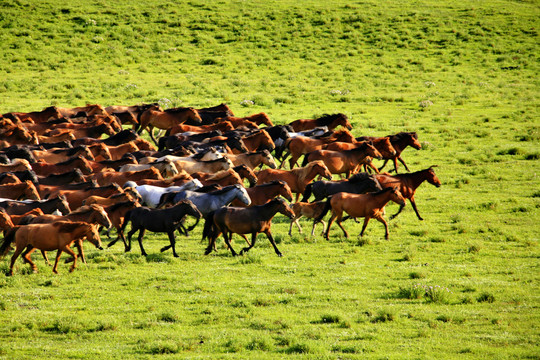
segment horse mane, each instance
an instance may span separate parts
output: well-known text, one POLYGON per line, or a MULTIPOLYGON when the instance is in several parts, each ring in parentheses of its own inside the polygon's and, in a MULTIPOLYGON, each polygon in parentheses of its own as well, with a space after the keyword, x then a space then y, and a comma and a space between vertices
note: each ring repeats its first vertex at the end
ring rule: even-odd
POLYGON ((395 141, 398 141, 404 139, 408 137, 412 137, 416 139, 418 139, 418 136, 416 132, 399 132, 399 133, 392 135, 387 136, 395 141))
POLYGON ((228 192, 234 190, 234 188, 239 188, 239 186, 237 185, 228 185, 230 186, 226 186, 221 189, 216 190, 211 192, 212 195, 220 195, 228 192))
POLYGON ((74 231, 78 229, 79 227, 84 226, 91 226, 91 225, 85 222, 58 221, 58 222, 53 223, 54 226, 58 228, 58 232, 65 233, 69 233, 74 231))
POLYGON ((349 177, 348 182, 353 183, 355 183, 363 181, 373 176, 366 172, 361 172, 359 173, 353 174, 353 175, 349 177))
POLYGON ((326 166, 323 161, 319 160, 317 160, 307 164, 306 166, 290 170, 296 174, 301 182, 305 181, 306 177, 313 168, 314 166, 319 165, 326 167, 326 166))
POLYGON ((108 212, 110 213, 115 211, 119 209, 120 208, 128 206, 134 206, 138 203, 132 200, 127 200, 129 201, 119 202, 114 204, 108 207, 108 212))
POLYGON ((187 111, 197 111, 193 108, 191 107, 180 107, 178 108, 174 108, 166 109, 165 112, 170 114, 174 114, 181 113, 187 111))
POLYGON ((269 182, 262 184, 256 186, 260 187, 266 187, 278 185, 287 184, 284 181, 280 180, 273 180, 269 182))

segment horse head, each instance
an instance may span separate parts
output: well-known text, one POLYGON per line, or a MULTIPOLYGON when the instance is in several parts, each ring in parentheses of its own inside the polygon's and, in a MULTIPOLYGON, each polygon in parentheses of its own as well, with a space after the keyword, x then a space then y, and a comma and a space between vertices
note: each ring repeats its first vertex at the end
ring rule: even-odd
POLYGON ((437 165, 434 165, 427 169, 426 180, 431 184, 437 187, 439 187, 441 186, 441 182, 438 178, 433 169, 435 167, 437 167, 437 165))

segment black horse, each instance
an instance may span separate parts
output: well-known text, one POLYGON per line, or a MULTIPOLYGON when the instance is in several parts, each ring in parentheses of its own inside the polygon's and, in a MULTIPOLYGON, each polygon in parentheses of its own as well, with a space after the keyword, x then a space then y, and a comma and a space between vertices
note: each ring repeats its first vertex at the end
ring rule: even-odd
POLYGON ((6 212, 10 215, 20 215, 25 213, 31 210, 36 208, 40 208, 45 214, 50 214, 57 210, 61 212, 64 215, 70 214, 71 210, 64 196, 60 195, 51 199, 45 200, 6 201, 0 202, 0 208, 4 208, 6 212))
POLYGON ((131 237, 137 231, 139 231, 138 240, 142 255, 146 256, 147 254, 143 248, 142 239, 146 230, 154 232, 163 232, 167 233, 171 244, 166 246, 160 250, 163 252, 172 247, 173 257, 178 257, 175 248, 175 239, 174 232, 180 225, 183 218, 187 215, 195 217, 197 221, 188 231, 192 230, 198 223, 202 215, 192 202, 188 200, 183 200, 174 206, 164 209, 151 209, 147 207, 137 207, 127 212, 125 216, 121 231, 123 233, 129 221, 131 221, 132 227, 127 236, 128 240, 126 251, 131 251, 131 237))
POLYGON ((42 185, 64 185, 76 182, 84 182, 85 178, 82 172, 79 168, 74 168, 76 169, 70 171, 59 174, 51 174, 47 176, 38 176, 38 183, 42 185))
POLYGON ((322 200, 329 196, 339 192, 345 192, 358 194, 383 190, 375 176, 364 172, 352 175, 349 179, 342 181, 326 181, 322 180, 313 182, 307 185, 303 195, 302 202, 307 202, 312 193, 315 197, 314 202, 317 201, 322 200))

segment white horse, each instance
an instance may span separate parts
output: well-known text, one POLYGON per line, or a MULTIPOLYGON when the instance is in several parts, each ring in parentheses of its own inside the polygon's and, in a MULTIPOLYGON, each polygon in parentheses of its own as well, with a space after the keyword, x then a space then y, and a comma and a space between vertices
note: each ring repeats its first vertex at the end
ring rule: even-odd
POLYGON ((163 187, 151 185, 137 185, 135 182, 131 181, 126 182, 123 187, 131 187, 135 188, 140 195, 143 203, 147 206, 152 208, 156 208, 160 201, 162 195, 166 193, 174 191, 193 190, 197 189, 203 186, 201 182, 197 179, 194 179, 184 184, 179 186, 175 186, 163 187))

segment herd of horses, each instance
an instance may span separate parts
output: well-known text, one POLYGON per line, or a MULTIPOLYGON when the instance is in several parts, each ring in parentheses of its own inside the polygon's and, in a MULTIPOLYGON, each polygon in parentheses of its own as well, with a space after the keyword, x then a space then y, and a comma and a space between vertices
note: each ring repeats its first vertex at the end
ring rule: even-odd
POLYGON ((72 256, 71 272, 75 269, 78 256, 84 263, 83 239, 102 249, 100 230, 105 229, 108 238, 113 227, 118 237, 108 243, 109 247, 122 240, 125 251, 131 251, 131 237, 138 231, 137 240, 142 254, 147 255, 143 245, 145 230, 168 234, 169 244, 160 251, 172 250, 173 256, 177 257, 175 231, 187 236, 203 220, 202 238, 207 241, 206 254, 216 251, 216 241, 221 235, 232 255, 238 255, 232 245, 232 234, 240 234, 248 244, 239 253, 244 254, 254 246, 259 233, 265 233, 278 256, 282 256, 271 232, 272 219, 279 213, 290 219, 289 235, 295 224, 302 233, 299 218, 305 217, 313 220, 312 237, 317 223, 322 223, 324 237, 328 240, 334 221, 349 236, 342 223, 349 218, 364 218, 361 237, 372 217, 384 225, 387 240, 389 235, 384 206, 391 201, 400 205, 399 211, 390 218, 399 215, 408 199, 418 218, 422 220, 415 201, 415 191, 425 180, 438 188, 441 184, 432 167, 411 173, 401 155, 407 147, 421 149, 416 132, 402 132, 383 137, 354 137, 349 119, 342 113, 327 115, 312 119, 299 119, 284 125, 274 125, 266 113, 260 113, 238 118, 226 104, 200 109, 189 107, 163 110, 158 104, 104 107, 96 104, 73 108, 47 107, 41 111, 0 114, 0 227, 4 235, 0 247, 0 256, 6 256, 15 244, 8 275, 12 275, 15 263, 20 254, 35 272, 37 268, 30 256, 35 249, 39 249, 48 265, 47 251, 58 250, 52 272, 57 272, 59 258, 64 251, 72 256), (391 160, 395 174, 380 172, 391 160), (399 162, 406 168, 407 173, 398 173, 399 162), (373 163, 376 159, 385 161, 379 168, 373 163), (327 225, 323 219, 329 211, 331 215, 327 225), (146 131, 152 143, 141 136, 146 131), (78 254, 70 248, 74 243, 78 254))

